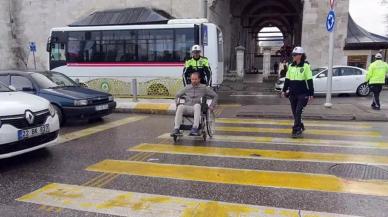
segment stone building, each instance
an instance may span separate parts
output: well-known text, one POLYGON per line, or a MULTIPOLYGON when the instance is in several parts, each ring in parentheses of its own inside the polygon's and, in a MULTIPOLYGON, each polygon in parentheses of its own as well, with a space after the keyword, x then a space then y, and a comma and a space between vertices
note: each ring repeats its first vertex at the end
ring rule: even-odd
MULTIPOLYGON (((36 63, 38 69, 48 69, 48 55, 46 51, 46 43, 50 29, 54 27, 65 26, 96 11, 111 9, 137 7, 149 7, 162 10, 177 18, 200 18, 207 17, 210 21, 220 26, 224 34, 225 72, 235 69, 236 47, 240 46, 245 47, 246 54, 255 54, 257 47, 256 35, 263 27, 274 26, 279 28, 283 34, 287 44, 294 45, 302 45, 306 50, 309 60, 313 66, 327 65, 328 57, 328 34, 325 27, 325 22, 329 7, 328 1, 312 0, 171 0, 89 0, 0 0, 0 69, 33 67, 31 53, 29 53, 28 44, 32 41, 37 43, 36 63)), ((347 35, 349 0, 336 1, 335 9, 337 14, 337 21, 335 41, 335 64, 347 64, 347 58, 344 52, 345 40, 347 35)), ((246 55, 245 68, 249 68, 253 64, 250 60, 249 55, 246 55)))

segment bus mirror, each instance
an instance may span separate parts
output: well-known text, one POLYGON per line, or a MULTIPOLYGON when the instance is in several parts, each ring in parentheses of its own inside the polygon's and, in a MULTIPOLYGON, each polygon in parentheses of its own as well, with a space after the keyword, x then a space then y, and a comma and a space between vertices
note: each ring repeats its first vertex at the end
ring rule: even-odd
POLYGON ((47 41, 46 47, 46 51, 49 52, 51 51, 51 37, 49 37, 47 41))
POLYGON ((51 51, 51 44, 48 42, 46 45, 46 51, 49 52, 51 51))

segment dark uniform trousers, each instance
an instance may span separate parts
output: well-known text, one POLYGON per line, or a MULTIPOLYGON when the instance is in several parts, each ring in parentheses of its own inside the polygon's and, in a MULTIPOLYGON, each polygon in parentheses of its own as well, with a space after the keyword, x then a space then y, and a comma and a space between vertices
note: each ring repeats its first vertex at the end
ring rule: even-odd
POLYGON ((372 105, 373 107, 377 107, 380 108, 380 94, 382 90, 383 84, 373 84, 369 85, 370 89, 373 94, 373 101, 372 105))
POLYGON ((293 130, 296 131, 297 131, 301 130, 302 126, 302 115, 304 107, 307 105, 308 101, 308 95, 304 94, 297 95, 293 94, 290 94, 289 97, 290 102, 293 115, 294 119, 294 123, 293 130))

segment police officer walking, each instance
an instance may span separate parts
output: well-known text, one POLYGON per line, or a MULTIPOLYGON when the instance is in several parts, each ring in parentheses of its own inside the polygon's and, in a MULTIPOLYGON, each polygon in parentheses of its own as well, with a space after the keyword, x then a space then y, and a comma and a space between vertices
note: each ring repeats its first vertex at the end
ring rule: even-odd
POLYGON ((313 82, 312 77, 312 72, 309 64, 306 60, 306 56, 303 47, 295 47, 292 53, 293 59, 293 63, 289 66, 286 74, 286 78, 284 86, 282 92, 282 96, 288 96, 290 101, 292 111, 294 119, 294 125, 292 129, 292 138, 302 138, 302 133, 305 129, 304 125, 302 122, 302 113, 304 108, 308 103, 308 102, 313 100, 314 92, 313 82))
POLYGON ((201 83, 206 85, 207 83, 210 87, 211 85, 211 71, 208 59, 205 57, 201 56, 201 47, 198 45, 194 45, 192 48, 192 58, 187 60, 186 60, 185 64, 184 73, 185 79, 186 81, 184 85, 185 85, 190 83, 190 77, 193 72, 199 72, 201 76, 201 83))
POLYGON ((382 88, 385 83, 386 76, 388 73, 388 64, 383 61, 382 60, 382 54, 378 53, 375 56, 376 61, 372 63, 369 67, 366 79, 369 85, 371 92, 373 92, 373 101, 371 107, 375 110, 380 110, 380 94, 382 90, 382 88))

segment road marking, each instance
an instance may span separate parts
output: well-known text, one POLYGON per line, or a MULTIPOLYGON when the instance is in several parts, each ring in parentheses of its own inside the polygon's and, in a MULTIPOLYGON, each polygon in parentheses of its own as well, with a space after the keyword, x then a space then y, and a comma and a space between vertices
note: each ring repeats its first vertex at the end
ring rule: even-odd
POLYGON ((74 132, 62 135, 59 138, 59 143, 63 143, 78 139, 98 133, 104 131, 117 127, 130 123, 142 120, 148 117, 146 116, 134 116, 130 117, 115 121, 104 124, 74 132))
POLYGON ((330 175, 314 174, 290 172, 265 171, 257 170, 240 169, 213 167, 208 167, 188 165, 165 164, 141 162, 113 160, 105 160, 96 164, 85 168, 89 171, 115 173, 129 175, 165 178, 213 183, 267 187, 300 190, 329 192, 379 196, 388 196, 388 182, 380 181, 356 181, 343 179, 330 175))
MULTIPOLYGON (((84 186, 99 187, 103 187, 110 183, 120 175, 118 174, 107 173, 103 173, 82 184, 84 186)), ((142 158, 145 157, 145 159, 146 159, 152 156, 155 153, 140 152, 130 157, 128 160, 134 160, 132 161, 144 159, 142 158)), ((40 210, 44 210, 48 212, 52 212, 55 211, 56 213, 60 213, 63 209, 64 208, 52 207, 47 207, 43 205, 38 208, 40 210)))
POLYGON ((137 103, 134 109, 138 111, 143 111, 145 110, 155 112, 164 112, 168 111, 171 105, 170 103, 137 103))
MULTIPOLYGON (((353 131, 337 130, 325 130, 309 129, 304 132, 305 135, 316 135, 335 136, 356 137, 381 137, 381 134, 377 131, 356 131, 358 132, 353 131)), ((219 126, 215 128, 217 131, 228 132, 244 132, 249 133, 247 132, 256 133, 272 133, 287 134, 291 134, 291 129, 272 128, 268 128, 246 127, 233 127, 219 126)))
MULTIPOLYGON (((266 145, 283 145, 304 146, 327 147, 357 148, 368 149, 388 149, 388 142, 379 142, 357 141, 335 140, 309 139, 295 139, 289 138, 267 137, 245 136, 238 136, 222 135, 218 134, 213 136, 209 141, 218 142, 244 143, 248 143, 266 145)), ((181 140, 195 141, 199 140, 202 141, 202 138, 190 137, 182 137, 181 140)), ((164 134, 158 137, 161 138, 171 138, 169 134, 164 134)))
MULTIPOLYGON (((216 118, 216 123, 231 124, 247 124, 268 125, 288 126, 292 126, 294 121, 286 120, 262 119, 248 119, 226 118, 218 118, 217 120, 216 118)), ((340 128, 361 129, 369 129, 373 127, 371 125, 356 123, 350 123, 344 124, 346 123, 328 122, 303 121, 307 128, 308 127, 319 127, 340 128)))
POLYGON ((42 188, 21 197, 18 201, 70 209, 80 211, 111 215, 121 216, 142 217, 146 216, 169 217, 207 217, 210 213, 212 217, 227 217, 231 216, 252 217, 351 217, 343 215, 299 210, 284 209, 279 208, 260 206, 221 202, 168 196, 151 194, 139 193, 90 187, 54 183, 46 185, 42 188))
POLYGON ((151 152, 171 154, 194 155, 201 156, 224 157, 238 158, 257 159, 282 160, 293 161, 321 162, 336 163, 356 163, 372 165, 383 165, 388 166, 388 157, 375 155, 353 154, 320 153, 310 152, 290 151, 268 150, 234 148, 218 147, 194 146, 188 146, 165 144, 150 144, 144 143, 129 149, 127 151, 151 152))

